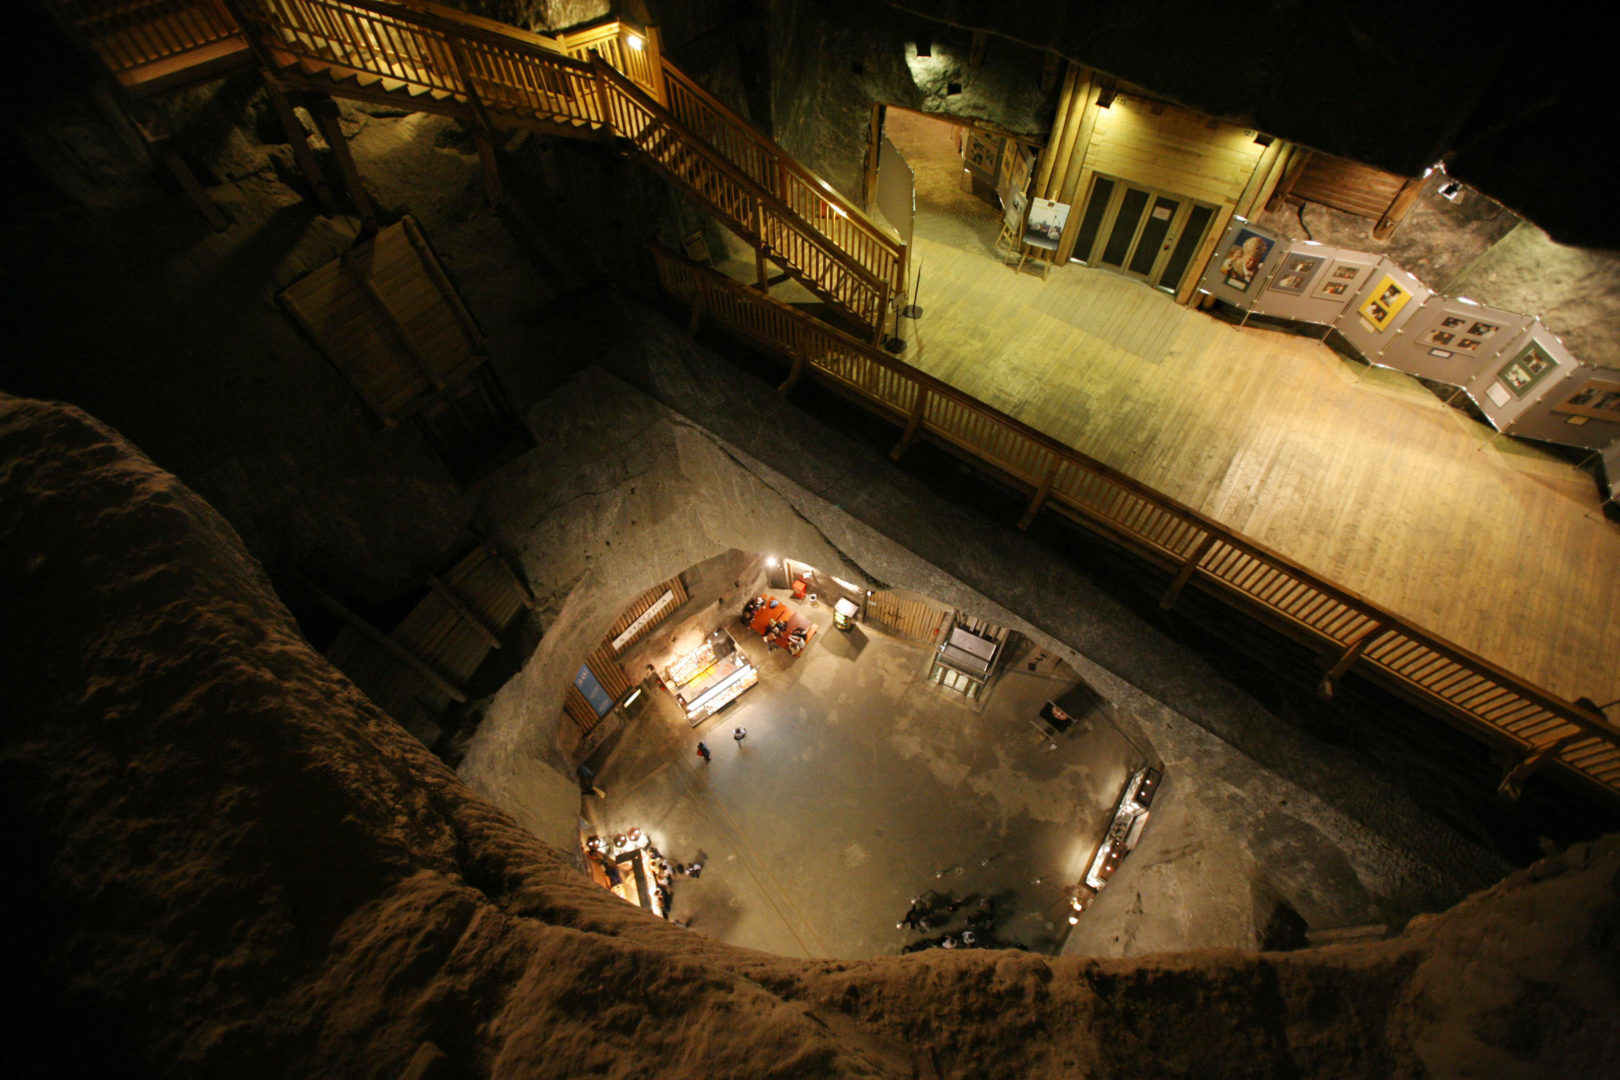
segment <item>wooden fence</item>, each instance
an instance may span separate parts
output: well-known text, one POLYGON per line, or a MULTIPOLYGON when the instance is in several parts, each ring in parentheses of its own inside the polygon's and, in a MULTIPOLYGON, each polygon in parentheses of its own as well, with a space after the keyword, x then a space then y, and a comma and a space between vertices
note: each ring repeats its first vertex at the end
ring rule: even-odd
POLYGON ((918 599, 880 590, 872 593, 866 600, 865 620, 884 626, 900 634, 931 644, 938 644, 942 639, 942 633, 952 613, 949 609, 941 608, 918 599))
POLYGON ((1598 714, 1555 696, 1242 536, 1203 515, 833 327, 660 247, 653 250, 662 287, 704 317, 791 360, 784 392, 807 373, 896 422, 904 430, 892 454, 897 458, 918 435, 929 436, 1032 492, 1020 528, 1025 527, 1044 506, 1063 513, 1172 573, 1162 604, 1168 610, 1184 587, 1195 584, 1325 654, 1324 696, 1351 669, 1508 753, 1511 761, 1501 786, 1510 795, 1527 775, 1544 766, 1620 799, 1620 731, 1598 714))

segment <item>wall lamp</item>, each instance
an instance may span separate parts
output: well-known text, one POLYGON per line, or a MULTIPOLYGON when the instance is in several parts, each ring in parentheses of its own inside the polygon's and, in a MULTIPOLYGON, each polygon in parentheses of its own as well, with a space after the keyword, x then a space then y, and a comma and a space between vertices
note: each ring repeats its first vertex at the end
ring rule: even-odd
POLYGON ((1102 109, 1109 109, 1114 102, 1117 95, 1116 89, 1111 86, 1105 86, 1099 94, 1097 102, 1098 107, 1102 109))

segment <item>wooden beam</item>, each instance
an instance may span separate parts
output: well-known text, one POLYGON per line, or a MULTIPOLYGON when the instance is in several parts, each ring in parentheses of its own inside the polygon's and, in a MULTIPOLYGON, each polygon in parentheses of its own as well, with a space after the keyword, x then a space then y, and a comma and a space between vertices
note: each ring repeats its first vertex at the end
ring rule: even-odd
POLYGON ((918 385, 916 389, 916 398, 902 437, 890 453, 891 459, 898 460, 910 446, 922 424, 930 391, 926 386, 918 385))
POLYGON ((1217 539, 1217 533, 1209 532, 1205 536, 1181 564, 1175 577, 1158 603, 1161 609, 1168 611, 1172 609, 1180 593, 1188 582, 1202 560, 1217 539))
POLYGON ((1050 494, 1059 467, 1063 459, 1054 455, 1042 481, 1017 525, 1019 530, 1026 530, 1033 520, 1050 494))
POLYGON ((805 366, 805 358, 803 352, 795 351, 792 357, 790 372, 787 378, 778 388, 778 394, 784 398, 788 395, 801 379, 805 366))
POLYGON ((474 138, 480 162, 481 173, 488 205, 495 207, 500 205, 503 200, 504 194, 494 145, 489 136, 482 132, 476 132, 474 138))
POLYGON ((1504 798, 1515 801, 1522 795, 1522 783, 1541 768, 1549 758, 1554 757, 1573 741, 1584 736, 1584 732, 1577 731, 1538 747, 1532 746, 1523 754, 1511 762, 1498 785, 1498 794, 1504 798))
POLYGON ((1384 628, 1382 621, 1374 621, 1369 627, 1343 650, 1337 660, 1324 676, 1318 687, 1318 694, 1325 699, 1331 699, 1334 691, 1334 685, 1354 664, 1384 628))
POLYGON ((1373 230, 1373 238, 1380 240, 1387 239, 1394 231, 1404 218, 1421 193, 1425 182, 1423 177, 1409 178, 1397 193, 1373 230))
POLYGON ((526 607, 532 609, 538 601, 525 582, 493 546, 486 542, 481 545, 488 555, 505 573, 518 596, 521 603, 526 607))
POLYGON ((488 342, 451 283, 412 216, 407 215, 401 220, 406 236, 456 320, 473 344, 476 350, 481 350, 488 342))
POLYGON ((420 675, 456 702, 465 702, 468 696, 453 682, 387 635, 383 633, 322 589, 295 571, 300 582, 314 594, 319 602, 356 630, 410 669, 420 675))
POLYGON ((428 582, 432 589, 442 597, 451 607, 453 611, 493 649, 502 648, 502 642, 493 628, 464 602, 447 583, 435 575, 428 575, 428 582))
POLYGON ((987 31, 977 30, 971 33, 970 50, 968 63, 971 68, 979 68, 983 63, 987 51, 988 35, 987 31))
POLYGON ((1048 51, 1044 54, 1040 76, 1039 86, 1042 93, 1049 93, 1057 84, 1063 58, 1055 52, 1048 51))
POLYGON ((308 140, 308 132, 295 113, 292 105, 280 87, 272 79, 264 78, 263 83, 272 106, 289 138, 297 164, 311 187, 323 215, 331 215, 335 210, 335 203, 329 186, 316 160, 308 140))
POLYGON ((339 108, 336 103, 328 94, 312 95, 311 110, 340 168, 350 200, 363 223, 366 232, 374 232, 377 227, 375 211, 366 193, 346 139, 341 129, 339 108))

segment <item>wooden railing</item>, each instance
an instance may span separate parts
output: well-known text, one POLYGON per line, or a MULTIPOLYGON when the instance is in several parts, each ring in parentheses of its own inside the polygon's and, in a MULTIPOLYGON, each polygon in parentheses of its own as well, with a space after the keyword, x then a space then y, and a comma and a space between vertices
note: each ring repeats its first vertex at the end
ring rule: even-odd
POLYGON ((219 0, 55 0, 62 15, 83 35, 109 70, 116 75, 235 37, 240 31, 219 0))
POLYGON ((335 78, 366 82, 365 90, 383 79, 382 93, 453 101, 492 123, 515 117, 546 122, 570 121, 602 128, 631 142, 657 170, 714 210, 722 219, 811 290, 881 335, 888 309, 904 283, 904 249, 825 184, 662 60, 654 33, 644 35, 616 22, 552 39, 461 14, 423 0, 227 0, 270 64, 288 78, 302 65, 314 65, 335 78), (701 131, 660 104, 665 99, 676 100, 701 131))
POLYGON ((899 297, 905 290, 906 245, 869 219, 859 207, 665 60, 663 65, 667 108, 672 115, 744 173, 791 208, 793 212, 874 277, 888 284, 892 294, 899 297))
POLYGON ((601 98, 611 130, 631 142, 657 170, 702 200, 732 228, 768 250, 769 255, 813 291, 845 309, 868 326, 881 327, 890 296, 887 284, 875 278, 818 233, 804 228, 792 210, 744 175, 623 77, 597 60, 601 98))
POLYGON ((1183 587, 1194 583, 1326 654, 1325 695, 1351 669, 1506 751, 1512 760, 1501 786, 1510 793, 1536 768, 1552 767, 1613 797, 1620 797, 1620 731, 1596 713, 1551 694, 1294 563, 1170 498, 871 346, 671 251, 653 249, 663 288, 734 333, 791 358, 792 372, 784 390, 807 372, 904 426, 895 457, 918 435, 926 434, 1034 491, 1021 527, 1048 505, 1173 572, 1162 606, 1170 607, 1183 587))

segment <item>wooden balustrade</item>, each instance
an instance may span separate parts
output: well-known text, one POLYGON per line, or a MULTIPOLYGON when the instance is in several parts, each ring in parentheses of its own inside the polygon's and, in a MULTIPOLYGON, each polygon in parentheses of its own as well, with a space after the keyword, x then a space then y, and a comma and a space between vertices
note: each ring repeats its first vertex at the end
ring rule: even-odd
POLYGON ((897 452, 921 431, 1036 491, 1028 518, 1043 502, 1175 573, 1166 607, 1185 584, 1196 584, 1317 649, 1332 661, 1324 687, 1353 670, 1508 752, 1511 760, 1502 788, 1510 791, 1533 768, 1551 767, 1613 798, 1620 798, 1620 731, 1597 714, 1551 694, 1294 563, 1191 509, 869 345, 668 250, 654 248, 662 287, 725 328, 792 359, 795 372, 807 371, 907 428, 897 452))
POLYGON ((672 115, 729 160, 733 165, 788 206, 799 217, 876 278, 889 284, 892 295, 900 295, 905 289, 906 246, 867 217, 860 208, 668 62, 663 62, 666 106, 672 115))
POLYGON ((123 73, 234 38, 238 33, 237 25, 218 0, 144 0, 138 4, 127 0, 57 0, 56 6, 73 27, 80 32, 113 74, 123 73))

